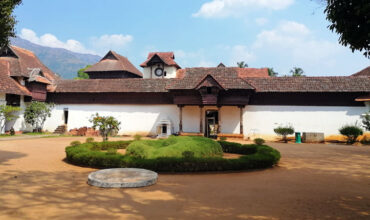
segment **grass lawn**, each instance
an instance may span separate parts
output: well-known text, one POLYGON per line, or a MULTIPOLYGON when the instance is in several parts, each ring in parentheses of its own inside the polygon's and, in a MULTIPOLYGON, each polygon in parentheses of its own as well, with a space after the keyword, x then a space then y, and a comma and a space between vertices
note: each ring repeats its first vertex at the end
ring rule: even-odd
POLYGON ((172 136, 167 139, 153 140, 145 140, 135 141, 128 146, 127 151, 127 155, 135 157, 143 158, 148 159, 154 159, 160 157, 172 157, 179 158, 183 157, 183 153, 186 152, 186 153, 193 152, 193 157, 222 157, 223 153, 220 144, 210 139, 202 137, 181 136, 177 137, 176 136, 172 136))

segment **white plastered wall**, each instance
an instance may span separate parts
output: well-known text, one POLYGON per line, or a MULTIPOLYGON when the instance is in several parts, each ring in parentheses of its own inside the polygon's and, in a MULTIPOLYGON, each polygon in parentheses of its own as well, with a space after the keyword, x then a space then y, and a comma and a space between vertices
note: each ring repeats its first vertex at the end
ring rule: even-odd
POLYGON ((85 127, 91 127, 92 123, 89 120, 93 114, 98 113, 102 116, 113 116, 121 122, 119 133, 121 135, 132 135, 136 134, 147 135, 152 135, 156 133, 156 126, 159 121, 164 118, 171 120, 175 132, 177 132, 179 121, 178 122, 179 111, 177 105, 109 105, 87 104, 82 105, 70 104, 64 105, 56 105, 52 111, 52 117, 47 119, 45 123, 44 130, 53 131, 60 125, 64 125, 64 108, 68 108, 68 129, 71 129, 85 127))
POLYGON ((244 107, 243 120, 245 137, 249 137, 251 138, 256 137, 275 136, 273 129, 279 125, 285 125, 289 124, 293 126, 297 132, 322 132, 326 135, 324 136, 338 134, 338 129, 342 126, 348 124, 360 123, 360 115, 367 111, 367 107, 347 107, 335 106, 331 107, 327 106, 261 106, 252 105, 244 107))
POLYGON ((12 127, 15 131, 24 131, 31 132, 32 130, 32 126, 31 126, 25 122, 24 117, 24 112, 27 105, 28 104, 24 102, 24 96, 21 96, 20 99, 20 105, 21 111, 20 111, 17 113, 18 117, 16 120, 11 121, 6 124, 5 129, 5 130, 9 131, 12 127))
MULTIPOLYGON (((154 72, 157 67, 155 64, 154 66, 150 67, 144 67, 143 70, 143 78, 163 78, 162 76, 159 76, 159 77, 154 74, 154 72)), ((173 66, 169 66, 165 65, 164 68, 165 73, 166 71, 166 76, 164 76, 164 78, 172 78, 176 78, 176 74, 177 68, 173 66)))

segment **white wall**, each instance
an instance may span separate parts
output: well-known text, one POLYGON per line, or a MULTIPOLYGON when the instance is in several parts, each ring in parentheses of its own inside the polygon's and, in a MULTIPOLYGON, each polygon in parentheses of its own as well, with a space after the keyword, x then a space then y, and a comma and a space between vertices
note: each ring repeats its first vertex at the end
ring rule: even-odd
POLYGON ((245 136, 274 135, 273 129, 279 125, 285 125, 290 124, 294 127, 296 131, 303 132, 322 132, 326 135, 338 134, 338 129, 343 125, 356 123, 357 120, 360 124, 360 115, 367 111, 367 107, 343 107, 303 106, 260 106, 253 105, 245 107, 243 115, 244 131, 245 136))
MULTIPOLYGON (((143 78, 151 78, 152 75, 152 79, 153 78, 162 78, 162 76, 158 77, 156 76, 154 72, 157 67, 157 65, 155 65, 151 68, 152 67, 144 67, 143 70, 143 78), (152 71, 152 74, 151 73, 152 71)), ((163 78, 176 78, 176 71, 177 71, 176 67, 173 66, 169 66, 165 65, 164 68, 165 73, 166 71, 166 76, 163 78)))
POLYGON ((20 105, 21 111, 17 113, 18 117, 16 120, 11 121, 6 124, 5 129, 5 130, 9 130, 13 127, 15 131, 27 131, 31 132, 33 130, 31 126, 26 123, 25 124, 24 115, 24 111, 27 105, 28 104, 24 102, 24 96, 21 96, 20 99, 20 105))
POLYGON ((168 118, 174 127, 175 132, 177 132, 179 121, 178 122, 179 111, 177 105, 97 105, 93 104, 75 105, 69 104, 67 105, 58 105, 53 109, 51 118, 47 119, 44 129, 49 131, 53 131, 60 125, 64 125, 64 108, 68 108, 69 112, 68 126, 68 130, 76 128, 80 128, 86 126, 91 128, 92 124, 89 120, 93 114, 98 113, 103 116, 113 116, 118 119, 121 123, 119 134, 130 135, 139 134, 146 135, 155 134, 157 122, 164 118, 168 118))

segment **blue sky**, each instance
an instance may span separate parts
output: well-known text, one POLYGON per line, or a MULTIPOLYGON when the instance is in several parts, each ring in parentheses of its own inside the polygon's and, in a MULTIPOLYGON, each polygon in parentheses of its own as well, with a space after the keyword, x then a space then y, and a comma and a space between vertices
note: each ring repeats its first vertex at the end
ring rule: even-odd
POLYGON ((229 66, 235 66, 237 61, 246 61, 250 67, 272 67, 281 75, 289 74, 289 70, 295 66, 303 68, 307 76, 332 75, 349 75, 370 65, 370 60, 366 58, 359 52, 352 53, 350 49, 342 46, 338 43, 338 36, 327 29, 328 24, 323 13, 324 6, 317 4, 316 0, 154 0, 35 0, 23 0, 23 4, 17 7, 15 11, 18 21, 16 29, 18 35, 40 45, 65 48, 77 52, 103 55, 111 49, 127 57, 137 66, 144 61, 148 52, 153 51, 174 51, 176 60, 181 67, 214 66, 221 62, 229 66))

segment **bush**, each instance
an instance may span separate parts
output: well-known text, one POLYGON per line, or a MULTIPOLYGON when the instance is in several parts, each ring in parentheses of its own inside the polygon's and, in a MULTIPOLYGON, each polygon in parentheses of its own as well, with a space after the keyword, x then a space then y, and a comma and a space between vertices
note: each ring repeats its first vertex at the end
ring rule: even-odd
POLYGON ((139 158, 154 159, 160 157, 182 157, 182 152, 187 151, 191 151, 194 153, 194 157, 222 157, 222 149, 220 145, 216 142, 211 139, 206 138, 202 137, 178 136, 171 136, 167 139, 153 140, 145 140, 135 141, 128 146, 126 153, 131 156, 139 158))
POLYGON ((364 137, 360 142, 361 144, 366 145, 370 145, 370 138, 364 137))
POLYGON ((15 131, 13 127, 12 127, 9 132, 10 132, 10 135, 13 136, 15 135, 15 131))
POLYGON ((116 154, 117 153, 117 149, 115 148, 108 148, 107 151, 108 156, 109 155, 116 154))
POLYGON ((222 141, 218 141, 222 148, 222 151, 226 153, 231 153, 247 155, 256 153, 257 151, 257 145, 243 145, 238 143, 232 142, 222 141))
POLYGON ((103 141, 107 141, 108 140, 108 136, 112 136, 118 133, 119 127, 121 123, 115 118, 112 116, 100 116, 97 112, 94 116, 93 114, 92 117, 90 120, 91 123, 93 123, 93 126, 91 126, 95 129, 98 129, 100 134, 103 138, 103 141))
POLYGON ((184 157, 180 158, 174 157, 161 157, 154 159, 135 158, 128 155, 114 154, 109 154, 108 152, 96 151, 91 151, 91 144, 87 143, 74 147, 67 147, 66 149, 67 161, 74 164, 99 168, 135 167, 153 170, 159 172, 190 172, 213 171, 243 170, 254 169, 258 169, 271 167, 279 161, 280 157, 280 153, 276 150, 268 146, 264 146, 264 145, 256 147, 256 152, 252 154, 242 156, 237 159, 225 159, 220 157, 190 157, 191 153, 186 153, 189 157, 184 157))
POLYGON ((363 130, 359 127, 356 125, 346 125, 339 129, 340 134, 346 136, 347 140, 347 144, 351 144, 355 143, 358 137, 359 136, 363 134, 363 130))
POLYGON ((193 158, 194 156, 194 152, 190 151, 184 151, 182 154, 183 158, 193 158))
POLYGON ((85 142, 87 143, 91 143, 94 142, 94 138, 90 137, 86 138, 85 142))
POLYGON ((81 145, 81 142, 79 141, 72 141, 70 144, 70 146, 76 146, 81 145))
POLYGON ((265 140, 261 138, 256 138, 255 140, 254 138, 254 143, 257 145, 263 145, 265 142, 265 140))
POLYGON ((294 128, 292 126, 288 126, 284 127, 282 126, 280 126, 276 128, 275 127, 274 132, 277 134, 281 136, 282 136, 282 140, 286 143, 288 142, 287 137, 287 135, 290 135, 294 133, 294 128))
POLYGON ((228 138, 223 136, 219 138, 221 142, 222 141, 226 141, 227 139, 228 138))
POLYGON ((142 138, 142 136, 138 134, 134 135, 134 140, 137 141, 141 140, 142 138))

